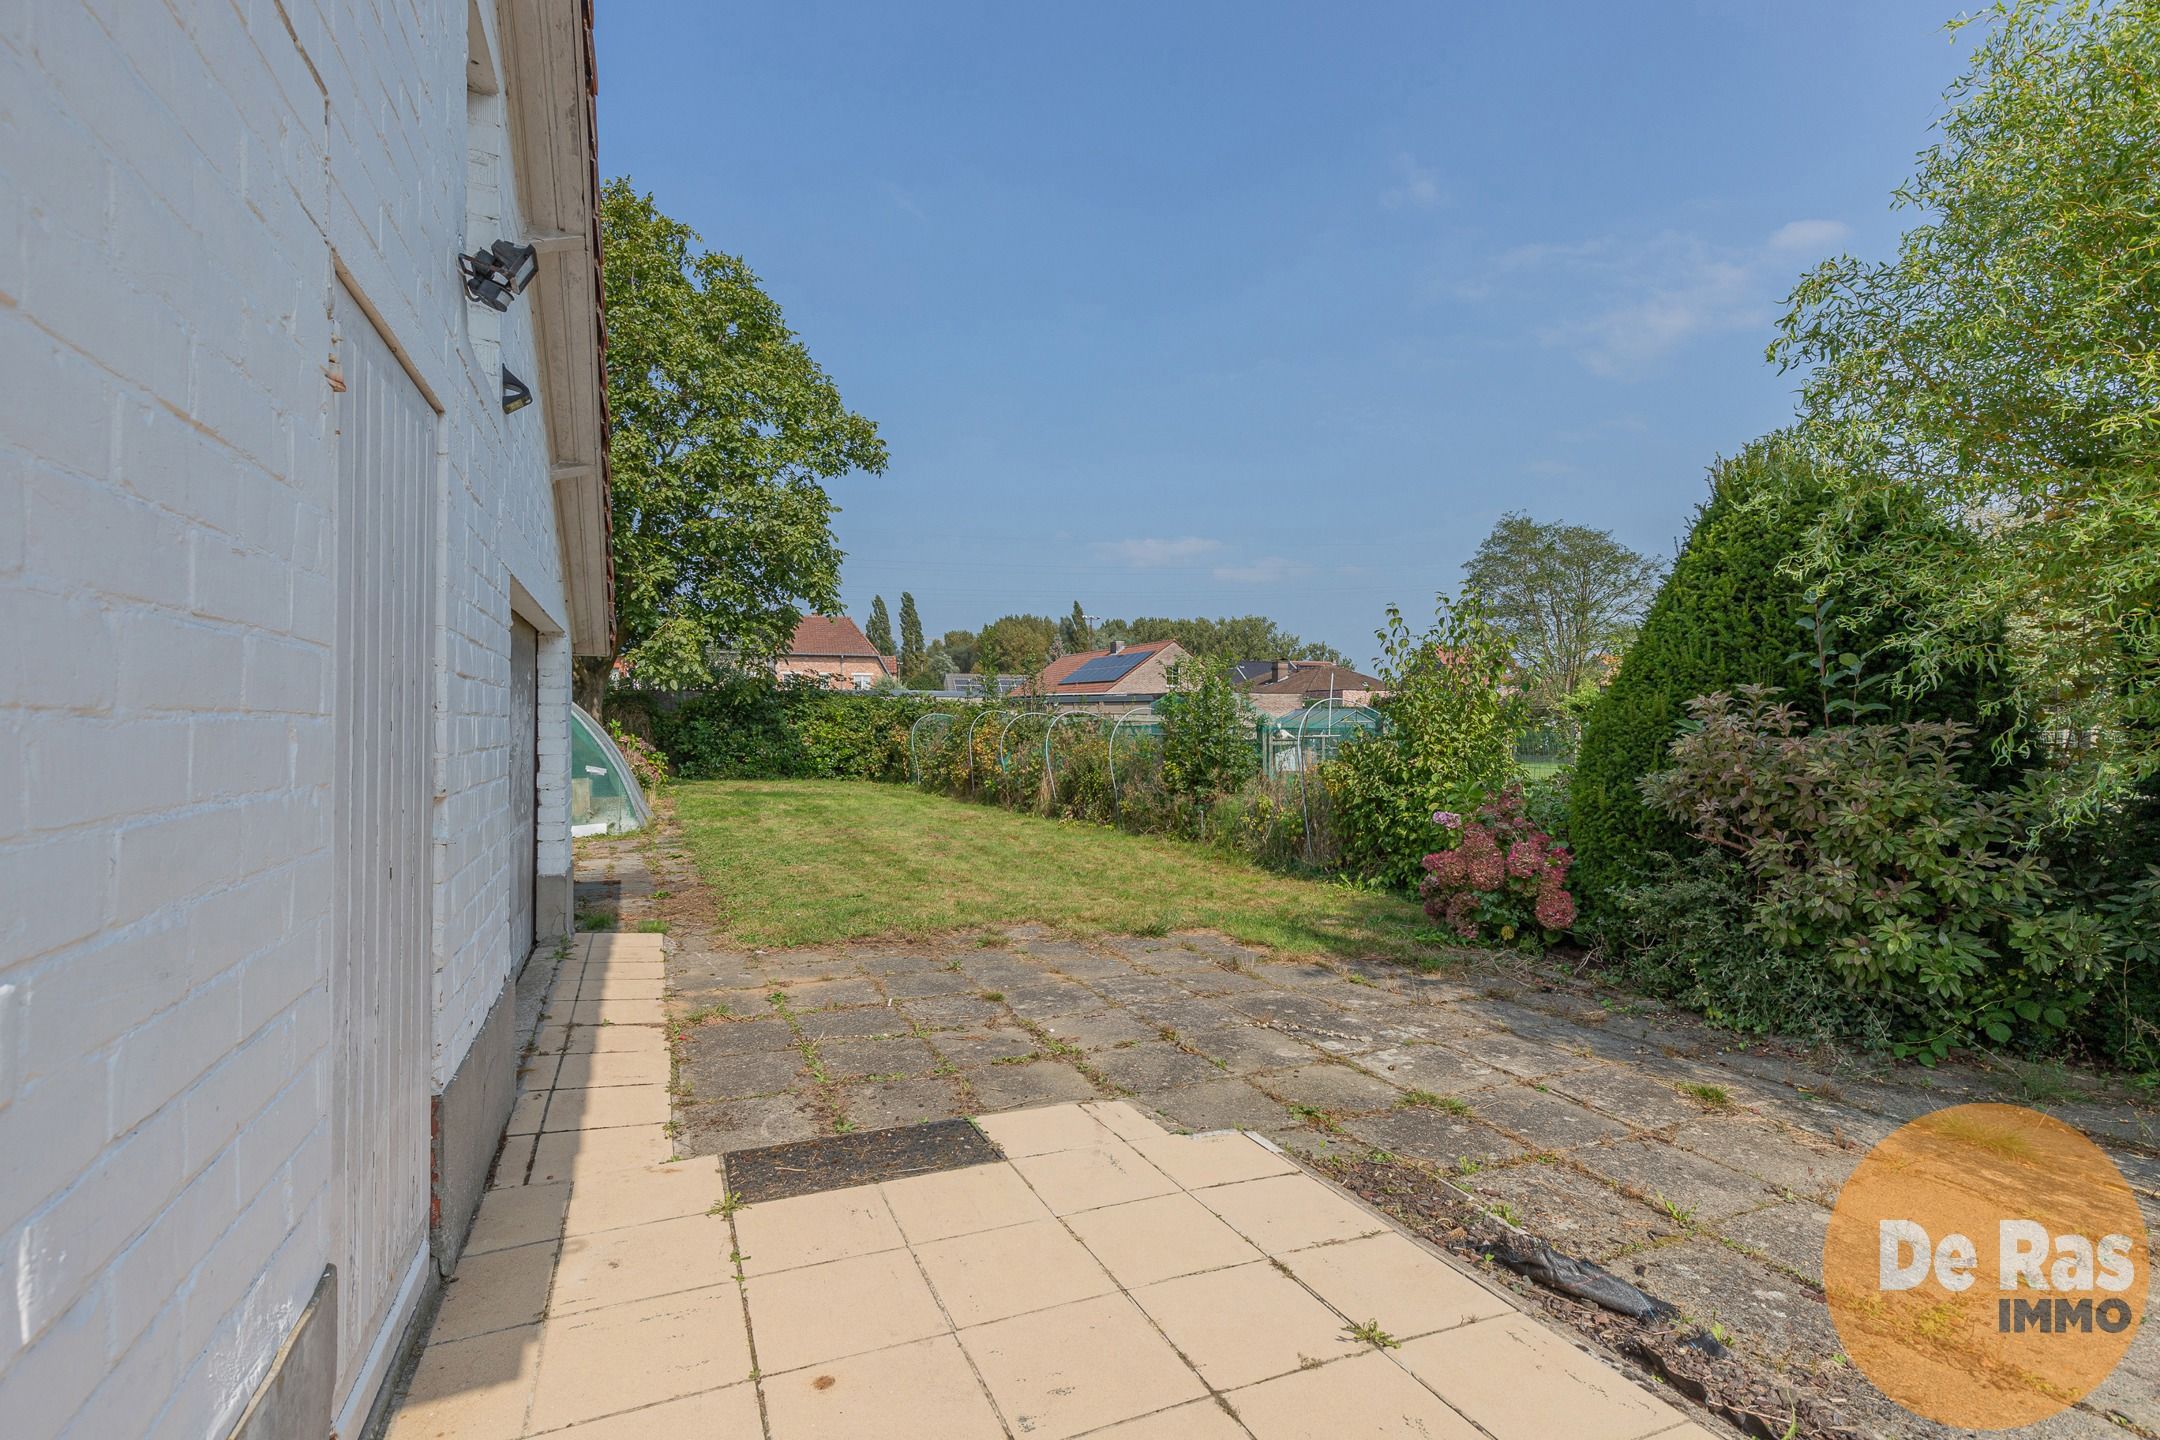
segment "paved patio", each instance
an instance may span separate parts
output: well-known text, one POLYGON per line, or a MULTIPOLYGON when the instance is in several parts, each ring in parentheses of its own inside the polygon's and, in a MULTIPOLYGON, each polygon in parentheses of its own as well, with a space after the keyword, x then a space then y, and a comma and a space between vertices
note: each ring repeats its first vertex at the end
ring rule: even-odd
MULTIPOLYGON (((1813 1398, 1851 1433, 1906 1437, 1948 1434, 1895 1408, 1849 1367, 1821 1296, 1820 1251, 1831 1201, 1866 1149, 1909 1117, 1981 1097, 2039 1105, 2094 1134, 2160 1216, 2160 1123, 2147 1098, 2108 1089, 2074 1072, 1905 1067, 1815 1059, 1744 1044, 1656 1006, 1496 965, 1420 974, 1398 965, 1290 961, 1207 934, 1080 939, 1022 927, 933 943, 751 953, 721 949, 687 929, 671 939, 670 983, 682 1016, 675 1113, 687 1151, 720 1153, 821 1134, 1077 1100, 1122 1099, 1173 1130, 1249 1129, 1380 1200, 1402 1193, 1417 1211, 1454 1199, 1610 1269, 1729 1338, 1779 1412, 1813 1398)), ((2144 1335, 2116 1376, 2081 1408, 2023 1432, 2036 1440, 2160 1431, 2160 1335, 2144 1335)))
POLYGON ((986 1116, 979 1124, 1004 1157, 988 1164, 744 1206, 732 1205, 716 1158, 660 1159, 669 1147, 657 937, 605 936, 578 940, 546 997, 526 1088, 498 1174, 389 1433, 393 1440, 682 1435, 968 1440, 972 1437, 1458 1437, 1700 1440, 1711 1433, 1529 1316, 1504 1294, 1249 1135, 1174 1136, 1122 1101, 1063 1104, 986 1116))
MULTIPOLYGON (((686 905, 700 892, 682 860, 651 844, 615 848, 587 868, 611 870, 623 924, 665 917, 671 933, 581 936, 551 977, 544 965, 527 975, 535 1030, 525 1090, 467 1258, 392 1435, 526 1436, 576 1426, 582 1440, 679 1415, 723 1436, 863 1433, 849 1428, 845 1401, 878 1372, 870 1356, 906 1375, 886 1389, 881 1419, 918 1387, 915 1379, 941 1367, 976 1386, 919 1383, 987 1419, 987 1434, 1090 1433, 1029 1408, 1025 1379, 976 1352, 988 1328, 1027 1329, 968 1287, 1042 1285, 1041 1306, 1022 1314, 1090 1305, 1182 1356, 1164 1375, 1198 1385, 1180 1426, 1220 1416, 1224 1434, 1302 1433, 1255 1422, 1248 1405, 1320 1382, 1211 1369, 1147 1302, 1166 1281, 1107 1251, 1088 1214, 1157 1204, 1224 1226, 1245 1246, 1208 1275, 1280 1261, 1309 1303, 1393 1337, 1426 1338, 1429 1316, 1353 1315, 1348 1299, 1298 1269, 1307 1246, 1250 1231, 1165 1156, 1184 1146, 1299 1160, 1380 1204, 1395 1224, 1306 1174, 1311 1193, 1364 1218, 1445 1295, 1462 1284, 1509 1308, 1456 1319, 1454 1337, 1507 1319, 1534 1349, 1568 1366, 1593 1363, 1571 1343, 1611 1339, 1595 1316, 1477 1262, 1475 1232, 1494 1217, 1598 1262, 1706 1324, 1713 1322, 1774 1414, 1791 1402, 1835 1421, 1798 1433, 1914 1437, 1947 1434, 1889 1406, 1846 1362, 1819 1293, 1826 1208, 1867 1145, 1904 1120, 1940 1105, 1990 1097, 2034 1104, 2072 1121, 2103 1142, 2160 1218, 2160 1133, 2150 1102, 2071 1072, 1944 1067, 1933 1072, 1737 1045, 1686 1017, 1522 967, 1417 973, 1395 966, 1289 961, 1203 933, 1079 940, 1028 927, 919 944, 745 953, 716 944, 686 905), (1150 1189, 1075 1205, 1042 1176, 1058 1164, 1007 1148, 1004 1160, 942 1190, 946 1176, 750 1206, 720 1216, 727 1153, 799 1140, 956 1117, 982 1116, 993 1138, 1007 1113, 1087 1115, 1077 1152, 1114 1156, 1150 1189), (818 1272, 889 1279, 932 1331, 820 1354, 821 1344, 767 1351, 758 1298, 818 1272), (758 1235, 762 1214, 824 1215, 831 1227, 883 1237, 866 1249, 781 1264, 787 1245, 758 1235), (955 1229, 910 1220, 908 1193, 942 1193, 955 1229), (786 1376, 834 1379, 803 1398, 780 1400, 786 1376), (1266 1137, 1171 1141, 1170 1132, 1242 1129, 1266 1137), (977 1222, 1006 1195, 1017 1216, 977 1222)), ((2142 1335, 2124 1368, 2080 1408, 2019 1433, 2049 1439, 2160 1433, 2160 1335, 2142 1335)), ((1431 1434, 1536 1435, 1479 1405, 1429 1362, 1444 1346, 1298 1354, 1327 1368, 1400 1376, 1470 1429, 1431 1434)), ((1614 1434, 1732 1433, 1701 1408, 1651 1411, 1663 1428, 1614 1434)), ((1650 1401, 1641 1368, 1568 1372, 1650 1401)), ((1267 1351, 1266 1335, 1239 1333, 1238 1345, 1267 1351)), ((1519 1404, 1550 1387, 1507 1387, 1519 1404)))

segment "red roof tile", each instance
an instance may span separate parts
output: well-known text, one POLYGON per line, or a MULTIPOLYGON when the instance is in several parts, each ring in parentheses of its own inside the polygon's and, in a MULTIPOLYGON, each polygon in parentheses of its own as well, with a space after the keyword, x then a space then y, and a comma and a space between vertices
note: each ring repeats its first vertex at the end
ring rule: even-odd
POLYGON ((846 616, 804 615, 798 623, 788 653, 790 658, 876 659, 884 665, 884 659, 851 618, 846 616))

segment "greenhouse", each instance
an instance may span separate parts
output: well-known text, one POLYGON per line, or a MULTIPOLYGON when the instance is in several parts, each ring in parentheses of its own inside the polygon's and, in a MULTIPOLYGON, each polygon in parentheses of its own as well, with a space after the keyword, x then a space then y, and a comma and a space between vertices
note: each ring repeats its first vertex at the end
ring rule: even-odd
POLYGON ((571 706, 571 816, 573 836, 619 834, 640 829, 650 818, 650 808, 622 751, 599 723, 579 706, 571 706))

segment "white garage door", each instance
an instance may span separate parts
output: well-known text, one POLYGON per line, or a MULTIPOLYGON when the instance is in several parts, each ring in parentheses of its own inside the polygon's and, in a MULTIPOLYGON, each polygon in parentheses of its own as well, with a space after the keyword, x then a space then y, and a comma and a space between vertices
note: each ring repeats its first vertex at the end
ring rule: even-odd
POLYGON ((429 833, 437 416, 359 306, 340 287, 336 317, 345 390, 338 398, 338 647, 336 833, 339 852, 338 930, 332 976, 336 1048, 332 1115, 340 1174, 333 1181, 343 1211, 333 1256, 340 1270, 340 1393, 379 1380, 369 1357, 426 1242, 429 1211, 431 1022, 429 833))

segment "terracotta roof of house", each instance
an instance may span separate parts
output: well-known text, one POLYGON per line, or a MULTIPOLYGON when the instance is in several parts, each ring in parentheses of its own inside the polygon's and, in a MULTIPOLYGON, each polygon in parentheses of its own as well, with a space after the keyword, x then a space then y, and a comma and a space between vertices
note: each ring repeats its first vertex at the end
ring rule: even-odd
POLYGON ((1064 679, 1090 662, 1116 653, 1140 657, 1134 669, 1163 652, 1175 650, 1180 657, 1185 653, 1174 640, 1130 643, 1117 653, 1107 648, 1065 655, 1050 661, 1041 674, 1045 692, 1068 694, 1100 694, 1123 693, 1119 688, 1129 681, 1131 672, 1115 681, 1073 683, 1064 679))
POLYGON ((1367 691, 1381 687, 1381 682, 1347 667, 1324 661, 1302 660, 1289 662, 1291 673, 1279 680, 1272 678, 1272 662, 1244 662, 1238 668, 1240 675, 1254 674, 1258 676, 1245 686, 1249 692, 1267 694, 1328 694, 1354 690, 1367 691))
POLYGON ((849 616, 804 615, 797 624, 787 655, 792 658, 874 659, 884 666, 885 660, 849 616))

